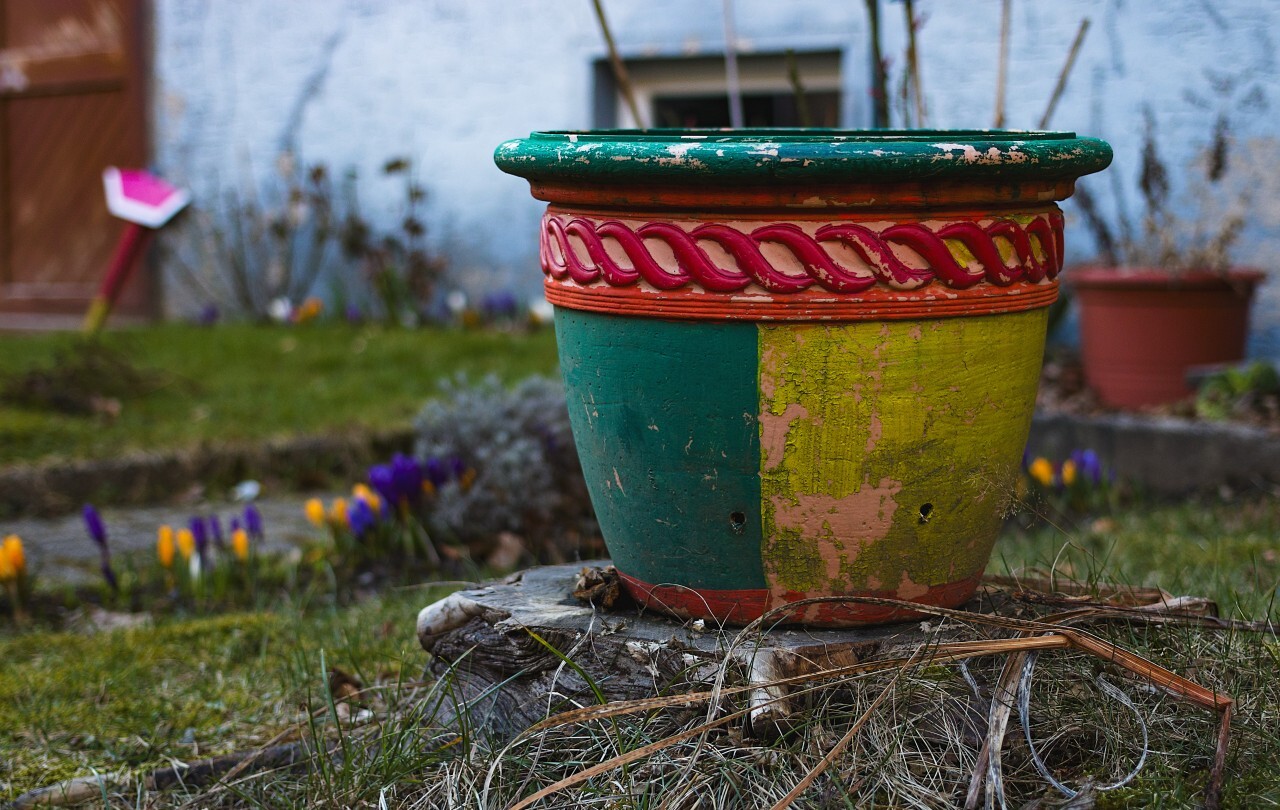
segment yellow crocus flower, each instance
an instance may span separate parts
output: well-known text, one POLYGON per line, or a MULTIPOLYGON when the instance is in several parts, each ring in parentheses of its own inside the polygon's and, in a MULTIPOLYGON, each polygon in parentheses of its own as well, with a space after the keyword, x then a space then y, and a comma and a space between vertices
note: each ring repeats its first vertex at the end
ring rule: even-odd
POLYGON ((340 498, 336 498, 333 502, 330 511, 330 520, 335 524, 345 528, 348 524, 348 511, 346 499, 340 498))
POLYGON ((194 553, 195 549, 195 540, 194 535, 189 528, 182 528, 177 531, 176 538, 176 542, 178 550, 184 561, 189 561, 194 553))
POLYGON ((1053 484, 1054 476, 1053 465, 1049 460, 1043 457, 1038 457, 1029 465, 1028 472, 1032 479, 1044 487, 1048 487, 1053 484))
POLYGON ((6 582, 16 578, 17 573, 8 558, 8 554, 0 553, 0 582, 6 582))
POLYGON ((308 521, 319 528, 323 528, 326 524, 326 516, 324 504, 319 498, 313 498, 306 501, 304 505, 304 512, 308 521))
POLYGON ((21 539, 15 534, 6 536, 0 549, 0 556, 4 556, 14 572, 14 576, 21 576, 25 570, 25 554, 21 539))
POLYGON ((372 510, 376 513, 381 512, 382 501, 378 494, 373 491, 367 484, 359 483, 353 487, 353 493, 354 497, 367 503, 372 510))
POLYGON ((248 560, 249 550, 249 538, 248 533, 245 529, 241 528, 233 532, 231 538, 231 545, 233 553, 239 560, 244 561, 248 560))
POLYGON ((1077 468, 1074 460, 1068 459, 1063 462, 1060 470, 1061 480, 1064 486, 1071 486, 1077 478, 1077 468))
POLYGON ((172 567, 175 555, 175 547, 174 532, 171 526, 167 525, 163 525, 159 527, 157 534, 157 555, 162 566, 167 569, 172 567))

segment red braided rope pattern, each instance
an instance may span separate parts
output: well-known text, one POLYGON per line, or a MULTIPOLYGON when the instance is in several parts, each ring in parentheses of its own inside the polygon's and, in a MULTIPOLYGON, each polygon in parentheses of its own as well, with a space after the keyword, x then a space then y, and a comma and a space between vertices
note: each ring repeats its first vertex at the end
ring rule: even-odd
POLYGON ((634 228, 616 220, 596 221, 549 213, 544 217, 541 238, 541 256, 544 273, 556 280, 569 279, 582 286, 600 283, 613 287, 626 287, 645 282, 658 290, 676 290, 693 285, 711 292, 734 293, 754 284, 771 293, 796 293, 815 285, 832 293, 856 294, 881 284, 899 290, 915 289, 937 280, 954 289, 967 289, 984 281, 999 286, 1056 278, 1061 268, 1063 245, 1063 216, 1057 209, 1037 216, 1025 225, 1011 219, 996 219, 983 226, 974 221, 956 221, 934 230, 920 223, 896 224, 879 231, 854 223, 824 224, 811 236, 794 223, 767 224, 747 232, 719 223, 702 223, 688 231, 673 222, 649 222, 634 228), (804 269, 804 276, 780 271, 772 265, 760 249, 764 243, 781 244, 794 255, 804 269), (824 246, 838 242, 853 250, 871 271, 871 275, 856 272, 838 262, 824 246), (660 238, 675 256, 675 268, 662 268, 643 240, 660 238), (738 269, 718 266, 698 242, 714 242, 734 258, 738 269), (980 265, 973 270, 957 262, 944 240, 953 240, 963 245, 980 265), (908 247, 926 262, 923 268, 912 267, 895 256, 892 245, 908 247), (605 238, 614 239, 630 261, 630 267, 618 263, 605 249, 605 238), (995 239, 1006 239, 1014 250, 1010 262, 1004 260, 995 239), (584 261, 571 242, 571 237, 580 240, 590 261, 584 261), (1033 236, 1040 250, 1033 250, 1033 236))

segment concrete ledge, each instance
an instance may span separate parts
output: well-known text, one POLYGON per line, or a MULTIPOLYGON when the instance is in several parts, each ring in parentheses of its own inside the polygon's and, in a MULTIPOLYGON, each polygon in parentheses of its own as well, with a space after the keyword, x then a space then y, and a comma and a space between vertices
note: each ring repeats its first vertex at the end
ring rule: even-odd
POLYGON ((1093 448, 1108 469, 1114 469, 1118 479, 1129 481, 1156 495, 1182 495, 1215 490, 1225 485, 1235 489, 1275 491, 1280 485, 1280 434, 1242 425, 1123 414, 1084 417, 1059 414, 1036 413, 1028 444, 1029 453, 1060 460, 1075 449, 1093 448))
MULTIPOLYGON (((293 437, 249 445, 207 446, 181 452, 137 453, 104 460, 54 461, 0 468, 0 517, 57 515, 78 509, 85 502, 116 506, 160 504, 173 501, 195 486, 228 487, 247 478, 279 481, 293 488, 321 487, 335 480, 345 482, 364 475, 368 465, 412 448, 413 433, 408 427, 374 432, 354 432, 346 435, 293 437)), ((1255 427, 1131 415, 1078 416, 1038 413, 1034 419, 1028 445, 1031 454, 1063 459, 1074 449, 1093 448, 1116 474, 1154 494, 1175 496, 1215 490, 1224 485, 1240 490, 1280 492, 1280 435, 1255 427)))
POLYGON ((293 437, 239 445, 208 445, 185 451, 129 454, 109 459, 44 462, 0 468, 0 517, 21 515, 50 516, 74 510, 87 502, 115 506, 133 506, 172 502, 196 486, 229 487, 246 478, 283 482, 292 488, 322 487, 336 478, 344 483, 363 475, 370 464, 411 448, 414 433, 408 427, 381 431, 353 431, 339 435, 293 437))

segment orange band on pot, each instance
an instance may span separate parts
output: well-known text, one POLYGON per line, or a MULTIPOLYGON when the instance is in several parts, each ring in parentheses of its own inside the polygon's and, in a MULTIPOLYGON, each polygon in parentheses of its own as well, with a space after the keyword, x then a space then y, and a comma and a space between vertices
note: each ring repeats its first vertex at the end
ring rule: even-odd
POLYGON ((762 321, 815 320, 843 321, 920 319, 1015 312, 1049 306, 1058 296, 1059 282, 1020 283, 1003 287, 984 286, 965 290, 951 290, 936 284, 911 292, 876 289, 854 296, 836 296, 824 291, 809 291, 775 296, 759 291, 718 297, 695 291, 660 292, 637 287, 580 286, 573 283, 548 279, 545 284, 546 299, 552 304, 572 309, 604 313, 682 319, 756 320, 762 321))

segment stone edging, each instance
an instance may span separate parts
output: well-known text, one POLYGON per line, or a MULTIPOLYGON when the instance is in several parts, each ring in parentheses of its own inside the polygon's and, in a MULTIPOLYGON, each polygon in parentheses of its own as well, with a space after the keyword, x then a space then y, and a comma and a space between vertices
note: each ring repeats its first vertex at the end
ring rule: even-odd
POLYGON ((49 516, 73 511, 86 502, 116 507, 171 502, 197 485, 228 488, 246 478, 284 482, 294 487, 319 487, 336 478, 347 481, 363 475, 368 465, 412 446, 413 432, 409 427, 375 431, 352 431, 338 435, 288 437, 251 444, 204 446, 184 451, 138 452, 101 460, 49 461, 0 468, 0 516, 49 516))
POLYGON ((1123 414, 1082 417, 1059 414, 1036 413, 1028 444, 1029 454, 1064 459, 1072 450, 1090 448, 1098 452, 1106 468, 1114 469, 1118 479, 1128 481, 1155 495, 1179 495, 1216 490, 1223 486, 1245 491, 1268 490, 1280 492, 1280 434, 1250 426, 1123 414))
MULTIPOLYGON (((0 469, 0 516, 50 516, 75 510, 85 502, 116 506, 170 502, 195 485, 228 487, 245 478, 281 480, 295 486, 323 486, 327 477, 348 480, 363 475, 368 465, 412 446, 413 430, 404 428, 330 436, 303 436, 229 447, 204 447, 180 452, 136 453, 109 459, 15 465, 0 469)), ((1063 459, 1074 449, 1093 448, 1120 479, 1134 482, 1153 494, 1180 495, 1227 486, 1247 490, 1280 488, 1280 435, 1256 427, 1126 415, 1082 417, 1036 413, 1028 445, 1031 454, 1063 459)))

